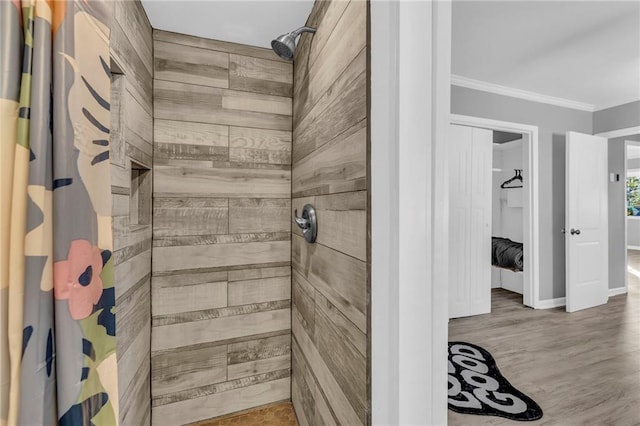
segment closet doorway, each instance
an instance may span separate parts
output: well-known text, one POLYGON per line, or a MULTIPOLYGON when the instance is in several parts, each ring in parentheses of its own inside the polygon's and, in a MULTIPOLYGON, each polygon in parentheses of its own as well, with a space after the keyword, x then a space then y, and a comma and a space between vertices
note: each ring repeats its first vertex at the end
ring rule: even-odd
POLYGON ((452 114, 451 119, 449 162, 450 187, 449 266, 449 318, 461 317, 489 313, 491 309, 491 288, 499 286, 508 290, 522 293, 524 305, 534 308, 539 307, 538 218, 538 128, 534 126, 452 114), (495 268, 496 261, 493 247, 497 243, 499 253, 507 253, 506 259, 501 259, 503 268, 495 268), (522 255, 522 269, 512 263, 520 247, 522 255))

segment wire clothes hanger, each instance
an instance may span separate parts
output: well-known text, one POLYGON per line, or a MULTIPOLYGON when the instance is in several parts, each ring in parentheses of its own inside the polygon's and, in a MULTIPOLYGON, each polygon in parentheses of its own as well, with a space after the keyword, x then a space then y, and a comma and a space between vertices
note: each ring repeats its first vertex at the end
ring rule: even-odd
POLYGON ((523 188, 523 179, 521 173, 522 173, 522 169, 514 169, 515 175, 515 176, 501 184, 501 188, 505 189, 518 188, 523 188), (516 181, 520 181, 520 185, 513 185, 516 181))

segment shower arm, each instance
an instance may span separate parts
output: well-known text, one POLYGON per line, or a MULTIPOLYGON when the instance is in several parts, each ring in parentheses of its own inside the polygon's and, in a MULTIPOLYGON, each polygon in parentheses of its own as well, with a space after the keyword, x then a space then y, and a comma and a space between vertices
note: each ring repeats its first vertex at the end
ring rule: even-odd
POLYGON ((317 31, 316 29, 311 27, 304 26, 295 30, 290 33, 294 38, 296 38, 303 33, 307 32, 311 33, 315 33, 317 31))

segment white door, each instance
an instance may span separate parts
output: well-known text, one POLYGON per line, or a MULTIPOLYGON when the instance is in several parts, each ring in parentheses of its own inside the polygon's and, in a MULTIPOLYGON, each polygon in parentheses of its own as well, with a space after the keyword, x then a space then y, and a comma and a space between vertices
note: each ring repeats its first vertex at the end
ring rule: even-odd
POLYGON ((566 196, 565 229, 566 251, 566 312, 573 312, 607 303, 608 297, 608 161, 607 138, 572 132, 568 132, 566 138, 566 196))
POLYGON ((449 169, 450 179, 449 290, 449 318, 461 317, 489 313, 491 309, 491 248, 492 156, 492 131, 488 130, 464 126, 452 125, 450 133, 449 169))

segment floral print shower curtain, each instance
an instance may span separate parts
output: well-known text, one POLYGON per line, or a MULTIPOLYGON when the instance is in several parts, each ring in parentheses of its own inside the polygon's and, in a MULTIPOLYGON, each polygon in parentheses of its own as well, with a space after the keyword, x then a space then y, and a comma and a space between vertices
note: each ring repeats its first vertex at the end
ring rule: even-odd
POLYGON ((109 42, 111 7, 107 0, 0 0, 0 177, 1 181, 0 314, 0 425, 116 425, 118 421, 114 275, 113 270, 109 160, 110 93, 109 42))

